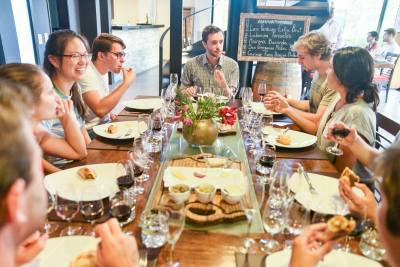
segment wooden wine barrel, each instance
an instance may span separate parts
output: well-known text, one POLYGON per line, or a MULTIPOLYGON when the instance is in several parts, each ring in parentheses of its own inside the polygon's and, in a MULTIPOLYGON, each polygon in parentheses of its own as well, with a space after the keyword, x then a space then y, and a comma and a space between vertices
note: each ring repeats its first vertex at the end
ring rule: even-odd
POLYGON ((252 84, 254 100, 261 100, 258 94, 258 90, 260 83, 266 84, 267 92, 272 91, 276 91, 280 93, 284 96, 291 97, 291 99, 300 100, 301 92, 302 81, 301 74, 301 66, 297 63, 285 63, 263 62, 258 62, 256 68, 254 75, 252 84))

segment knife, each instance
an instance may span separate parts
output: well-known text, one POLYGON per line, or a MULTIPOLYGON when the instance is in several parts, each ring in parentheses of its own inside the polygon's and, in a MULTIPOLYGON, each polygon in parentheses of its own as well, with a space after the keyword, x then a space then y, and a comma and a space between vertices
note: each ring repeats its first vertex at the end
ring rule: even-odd
POLYGON ((290 126, 288 126, 283 132, 282 134, 277 137, 283 137, 290 128, 290 126))

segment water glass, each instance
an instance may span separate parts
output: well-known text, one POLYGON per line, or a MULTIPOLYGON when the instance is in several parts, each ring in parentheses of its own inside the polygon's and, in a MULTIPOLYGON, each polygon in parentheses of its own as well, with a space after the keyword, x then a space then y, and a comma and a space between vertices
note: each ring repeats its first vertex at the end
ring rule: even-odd
POLYGON ((377 229, 371 226, 371 221, 368 219, 360 240, 359 248, 363 255, 372 259, 378 261, 386 260, 386 251, 382 246, 379 240, 377 229))
POLYGON ((141 216, 141 223, 142 233, 141 235, 143 244, 145 244, 147 248, 157 248, 163 246, 167 242, 169 230, 168 225, 168 221, 169 213, 164 209, 160 207, 156 208, 152 208, 144 210, 141 216))

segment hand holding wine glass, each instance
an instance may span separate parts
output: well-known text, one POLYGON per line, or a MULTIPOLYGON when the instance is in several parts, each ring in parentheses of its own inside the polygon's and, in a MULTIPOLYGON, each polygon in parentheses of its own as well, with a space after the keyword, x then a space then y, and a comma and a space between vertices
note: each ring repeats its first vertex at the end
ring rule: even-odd
POLYGON ((347 125, 340 121, 336 121, 335 123, 335 127, 348 130, 349 132, 346 137, 342 136, 340 137, 342 138, 336 138, 335 134, 333 133, 333 129, 334 125, 332 122, 329 126, 328 133, 323 137, 328 141, 332 141, 336 142, 341 145, 347 146, 351 146, 354 142, 359 137, 356 130, 353 128, 349 128, 347 125))
MULTIPOLYGON (((332 127, 330 129, 332 133, 338 141, 344 138, 345 138, 349 135, 352 122, 353 118, 353 114, 350 114, 350 116, 349 127, 343 127, 343 123, 338 123, 342 121, 339 120, 344 118, 341 117, 341 110, 339 110, 336 115, 332 123, 331 122, 332 127)), ((337 156, 343 155, 343 151, 337 147, 339 145, 336 141, 335 146, 326 148, 326 151, 337 156)))

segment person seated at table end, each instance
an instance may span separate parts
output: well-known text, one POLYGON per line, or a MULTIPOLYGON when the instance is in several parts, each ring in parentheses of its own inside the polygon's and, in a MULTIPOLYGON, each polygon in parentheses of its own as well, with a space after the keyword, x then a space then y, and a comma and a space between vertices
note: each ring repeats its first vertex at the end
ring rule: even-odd
POLYGON ((93 55, 92 60, 89 64, 84 78, 78 82, 82 89, 82 96, 87 108, 86 121, 85 127, 90 133, 94 125, 108 123, 116 117, 111 111, 120 101, 124 94, 135 81, 136 75, 133 69, 122 67, 125 60, 125 55, 124 50, 126 47, 123 41, 118 37, 105 33, 103 33, 94 39, 92 46, 92 51, 93 55), (120 73, 122 69, 124 82, 111 93, 109 93, 108 80, 108 72, 120 73))
MULTIPOLYGON (((330 66, 327 72, 328 78, 328 86, 332 89, 338 92, 334 97, 326 109, 321 119, 317 124, 312 121, 305 119, 295 122, 301 129, 310 134, 316 134, 317 138, 317 145, 333 164, 339 172, 343 171, 345 167, 351 168, 356 174, 360 176, 362 182, 370 178, 371 174, 357 158, 348 147, 340 147, 344 153, 340 156, 336 156, 326 151, 326 147, 335 146, 335 142, 324 140, 322 137, 328 133, 329 125, 334 121, 341 121, 348 125, 351 123, 361 137, 364 138, 370 145, 374 141, 376 125, 376 117, 374 112, 379 102, 378 88, 372 82, 374 67, 373 60, 369 54, 365 49, 357 47, 347 47, 338 50, 331 61, 330 66)), ((275 98, 273 103, 275 111, 287 114, 292 112, 286 102, 275 98)))
POLYGON ((324 34, 316 32, 311 32, 302 36, 293 46, 292 50, 298 52, 298 63, 304 67, 308 72, 311 71, 316 70, 309 93, 310 97, 310 101, 300 101, 283 97, 282 95, 274 91, 270 91, 264 99, 264 104, 267 109, 273 108, 272 102, 274 98, 278 98, 282 101, 286 101, 292 108, 293 112, 286 114, 296 123, 304 118, 317 123, 324 113, 328 105, 337 92, 329 88, 327 81, 327 72, 332 55, 332 49, 330 46, 330 42, 324 34))
MULTIPOLYGON (((375 209, 375 221, 378 231, 379 240, 383 248, 386 250, 387 260, 392 267, 400 267, 400 255, 397 250, 400 246, 400 206, 397 201, 400 199, 400 166, 397 161, 400 157, 400 144, 397 143, 391 147, 378 157, 376 165, 374 167, 375 174, 383 178, 382 183, 381 201, 375 209)), ((318 246, 317 242, 321 237, 321 232, 317 232, 325 228, 327 224, 316 224, 311 226, 301 235, 296 238, 292 244, 292 255, 289 267, 311 267, 316 266, 319 261, 332 249, 332 243, 328 242, 321 247, 318 246)))
POLYGON ((181 84, 188 94, 193 95, 198 87, 205 88, 214 88, 229 89, 233 87, 237 88, 239 79, 239 67, 236 61, 222 54, 224 41, 224 36, 222 30, 215 26, 210 25, 210 26, 205 27, 202 33, 202 43, 206 50, 206 53, 198 56, 187 61, 184 67, 181 79, 181 84))
MULTIPOLYGON (((34 138, 26 134, 34 132, 28 118, 32 104, 31 96, 23 86, 16 90, 17 86, 0 79, 0 90, 9 98, 0 98, 0 124, 2 128, 0 132, 0 179, 0 267, 11 267, 18 266, 30 262, 43 249, 48 236, 46 235, 39 236, 37 230, 42 228, 46 215, 47 205, 46 194, 43 183, 43 173, 40 167, 41 151, 34 138)), ((100 266, 109 267, 125 266, 134 267, 139 266, 139 255, 136 242, 134 238, 126 235, 122 232, 116 219, 112 219, 103 224, 97 226, 95 230, 96 236, 103 238, 98 247, 98 259, 100 266)))

